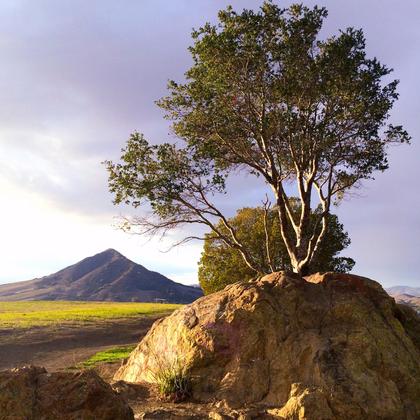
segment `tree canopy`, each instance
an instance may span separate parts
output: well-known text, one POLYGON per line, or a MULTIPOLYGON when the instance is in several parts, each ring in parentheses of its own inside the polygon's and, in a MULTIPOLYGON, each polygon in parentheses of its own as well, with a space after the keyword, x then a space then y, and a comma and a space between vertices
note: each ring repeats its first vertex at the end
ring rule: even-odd
MULTIPOLYGON (((215 25, 207 24, 192 33, 193 44, 190 48, 194 64, 185 72, 185 82, 169 82, 169 95, 157 102, 172 122, 172 130, 179 140, 177 144, 151 145, 139 132, 132 135, 118 163, 107 162, 110 191, 114 193, 114 203, 124 202, 137 207, 148 201, 153 213, 127 221, 141 233, 165 232, 169 229, 196 224, 211 228, 214 235, 226 245, 237 250, 250 270, 259 273, 258 263, 249 253, 228 218, 215 203, 215 195, 227 192, 226 181, 229 177, 249 173, 262 178, 271 190, 279 222, 279 233, 287 251, 294 272, 305 274, 321 249, 321 244, 327 234, 331 205, 339 203, 345 194, 360 185, 361 181, 372 178, 375 171, 383 171, 388 168, 387 149, 390 144, 409 142, 409 136, 402 126, 389 124, 390 111, 397 98, 398 81, 389 79, 391 70, 376 59, 367 57, 363 31, 349 28, 323 40, 319 33, 327 13, 325 8, 296 5, 283 9, 270 2, 265 2, 258 11, 247 10, 237 13, 230 7, 219 12, 219 22, 215 25), (298 196, 300 212, 296 214, 292 210, 291 196, 298 196), (315 223, 310 211, 320 206, 315 223)), ((196 239, 199 235, 188 235, 184 240, 196 239)))
MULTIPOLYGON (((254 261, 258 261, 261 273, 267 273, 282 270, 293 270, 285 244, 278 233, 280 228, 276 209, 269 209, 265 207, 239 209, 233 218, 229 219, 229 223, 234 227, 240 240, 248 250, 254 261)), ((238 252, 233 248, 228 246, 211 232, 206 235, 202 254, 199 264, 199 281, 203 291, 207 294, 223 289, 227 285, 239 281, 248 280, 255 277, 255 272, 246 265, 238 252)), ((350 238, 335 214, 328 217, 328 230, 320 246, 320 252, 309 266, 308 273, 333 271, 338 272, 349 272, 353 267, 355 263, 352 258, 337 256, 341 251, 350 245, 350 238)), ((295 213, 299 213, 298 201, 294 200, 292 206, 295 213)), ((316 223, 316 215, 312 213, 312 221, 316 223)), ((222 230, 226 230, 221 222, 218 227, 222 230)))

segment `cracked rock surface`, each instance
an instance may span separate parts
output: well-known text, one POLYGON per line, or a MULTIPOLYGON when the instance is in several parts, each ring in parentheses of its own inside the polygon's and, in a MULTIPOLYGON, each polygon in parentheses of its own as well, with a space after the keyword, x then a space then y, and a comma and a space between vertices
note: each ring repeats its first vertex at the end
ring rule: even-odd
POLYGON ((169 367, 185 367, 192 384, 192 395, 195 400, 204 402, 223 401, 232 408, 251 406, 265 407, 273 418, 294 419, 420 419, 420 320, 413 310, 397 306, 377 282, 359 276, 330 273, 313 275, 304 279, 296 275, 281 272, 268 275, 256 281, 232 284, 222 291, 204 297, 178 310, 168 317, 157 321, 126 362, 117 372, 114 379, 132 382, 154 382, 157 370, 169 367))
POLYGON ((68 372, 60 372, 48 373, 44 368, 29 366, 0 372, 0 420, 92 420, 96 419, 107 420, 130 420, 134 419, 133 411, 119 395, 92 370, 74 373, 68 372))

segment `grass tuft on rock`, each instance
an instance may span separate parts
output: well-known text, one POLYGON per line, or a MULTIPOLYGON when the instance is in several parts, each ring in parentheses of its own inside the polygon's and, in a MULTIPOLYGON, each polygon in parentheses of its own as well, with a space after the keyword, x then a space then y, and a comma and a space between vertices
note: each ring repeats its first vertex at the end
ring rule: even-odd
POLYGON ((162 365, 152 374, 155 382, 158 386, 159 391, 162 397, 177 402, 183 401, 191 396, 191 382, 186 369, 178 358, 173 361, 162 365))

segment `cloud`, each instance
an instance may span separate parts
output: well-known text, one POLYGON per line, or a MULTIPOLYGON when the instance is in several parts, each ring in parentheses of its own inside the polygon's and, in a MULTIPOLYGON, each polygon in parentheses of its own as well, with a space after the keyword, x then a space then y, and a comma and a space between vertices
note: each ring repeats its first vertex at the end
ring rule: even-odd
MULTIPOLYGON (((101 230, 108 232, 107 241, 115 241, 124 248, 124 238, 110 233, 112 217, 122 211, 112 206, 104 167, 99 163, 105 159, 117 159, 131 131, 140 130, 154 143, 168 140, 168 127, 154 101, 165 94, 167 79, 181 80, 191 61, 187 48, 191 44, 190 31, 208 20, 215 21, 218 10, 231 3, 235 9, 256 8, 259 2, 242 0, 232 1, 149 0, 101 1, 7 0, 0 3, 0 52, 2 59, 0 70, 0 169, 8 220, 25 208, 25 229, 17 231, 8 227, 3 232, 3 254, 17 265, 36 266, 28 247, 18 257, 18 245, 9 249, 5 244, 23 240, 25 230, 31 236, 30 244, 35 247, 37 235, 45 239, 37 258, 45 261, 44 267, 55 268, 57 264, 48 264, 48 252, 61 264, 66 258, 59 258, 54 249, 60 224, 72 226, 63 230, 62 236, 68 236, 66 252, 75 258, 83 253, 101 251, 101 230), (90 232, 81 245, 77 238, 83 231, 90 232), (48 226, 48 218, 55 222, 48 226), (36 229, 42 224, 42 233, 36 229), (69 251, 76 247, 80 252, 69 251)), ((417 180, 420 176, 418 139, 420 132, 418 116, 420 105, 418 76, 420 32, 417 22, 420 11, 420 2, 409 0, 398 8, 392 0, 355 1, 350 3, 325 0, 330 13, 325 26, 325 34, 336 33, 338 28, 352 26, 365 28, 368 52, 395 69, 394 76, 401 79, 400 89, 401 96, 392 114, 392 120, 405 125, 413 137, 413 146, 391 149, 391 169, 362 189, 363 196, 344 203, 337 211, 354 241, 346 254, 356 256, 358 271, 392 283, 400 274, 407 283, 419 281, 420 273, 416 260, 419 254, 419 204, 417 180)), ((228 200, 217 199, 230 215, 240 206, 259 204, 262 198, 260 181, 250 177, 233 179, 229 184, 231 193, 228 200)), ((173 265, 178 251, 164 257, 149 244, 147 258, 162 265, 162 272, 195 272, 201 244, 194 245, 189 258, 184 254, 175 270, 173 265)), ((126 239, 131 244, 125 247, 129 254, 135 253, 132 239, 126 239)), ((304 1, 310 6, 316 1, 304 1)))

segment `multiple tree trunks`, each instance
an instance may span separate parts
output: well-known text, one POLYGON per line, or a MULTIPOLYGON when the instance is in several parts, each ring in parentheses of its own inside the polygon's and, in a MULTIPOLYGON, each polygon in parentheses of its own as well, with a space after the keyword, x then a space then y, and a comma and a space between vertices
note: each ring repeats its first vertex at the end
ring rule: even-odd
MULTIPOLYGON (((387 148, 391 143, 409 143, 410 137, 402 126, 388 125, 389 113, 398 97, 396 80, 387 83, 383 80, 392 72, 384 65, 367 57, 363 31, 349 28, 332 37, 322 40, 319 35, 327 12, 324 8, 295 5, 283 10, 271 2, 265 2, 259 11, 245 10, 238 14, 230 8, 220 11, 218 25, 206 24, 192 34, 194 42, 190 49, 194 63, 186 73, 186 83, 169 82, 169 95, 157 102, 172 122, 172 129, 182 146, 166 143, 151 146, 139 132, 130 137, 119 163, 106 162, 109 173, 109 186, 116 203, 126 203, 138 207, 145 201, 151 204, 151 216, 126 219, 122 227, 145 234, 164 233, 177 227, 197 224, 211 230, 221 240, 240 254, 248 267, 256 273, 261 273, 261 269, 214 198, 216 194, 225 193, 228 178, 240 172, 258 176, 264 181, 278 210, 280 229, 278 234, 284 241, 294 272, 307 274, 320 249, 328 227, 327 221, 332 205, 340 201, 345 194, 378 171, 388 169, 387 148), (291 212, 291 200, 295 195, 300 200, 300 214, 291 212), (311 212, 317 216, 316 224, 311 221, 311 212)), ((200 234, 190 234, 179 242, 203 238, 200 234)))

